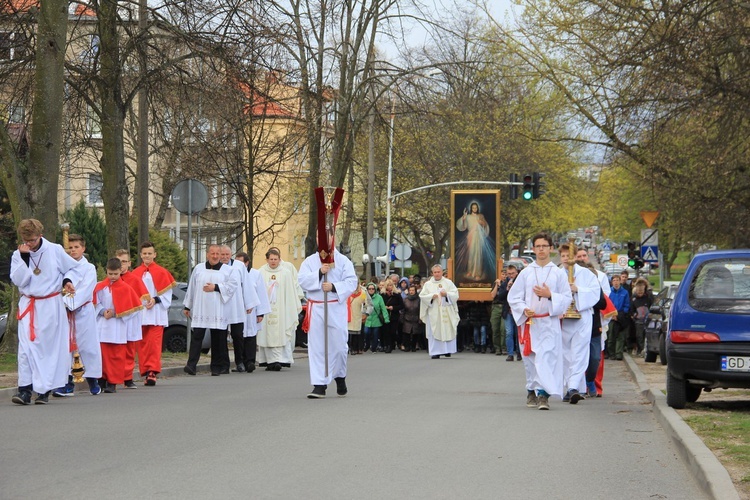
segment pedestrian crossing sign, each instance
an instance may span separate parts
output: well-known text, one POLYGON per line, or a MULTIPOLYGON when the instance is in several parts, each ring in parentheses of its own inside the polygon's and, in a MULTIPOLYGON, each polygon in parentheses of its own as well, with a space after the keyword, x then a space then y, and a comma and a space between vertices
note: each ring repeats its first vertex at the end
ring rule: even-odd
POLYGON ((658 246, 651 246, 643 245, 641 248, 641 256, 644 261, 649 262, 658 262, 658 246))

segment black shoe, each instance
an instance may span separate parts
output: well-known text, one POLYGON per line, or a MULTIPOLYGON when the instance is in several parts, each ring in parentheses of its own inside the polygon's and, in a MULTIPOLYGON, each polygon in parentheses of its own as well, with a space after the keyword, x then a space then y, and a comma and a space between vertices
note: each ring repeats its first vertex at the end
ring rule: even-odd
POLYGON ((224 368, 226 369, 221 370, 219 373, 223 375, 225 374, 229 374, 230 373, 228 368, 224 368))
POLYGON ((276 363, 281 367, 289 368, 291 367, 291 363, 276 363))
POLYGON ((512 355, 509 355, 506 359, 506 361, 514 361, 514 355, 510 354, 512 355))
POLYGON ((183 368, 183 371, 189 375, 195 376, 196 374, 196 370, 193 368, 187 365, 183 368))
POLYGON ((325 398, 326 386, 324 385, 315 385, 313 391, 307 395, 308 400, 309 399, 320 399, 325 398))
POLYGON ((482 346, 481 351, 483 354, 487 352, 487 348, 486 346, 482 346))
POLYGON ((133 381, 132 379, 130 380, 126 380, 124 383, 125 388, 130 389, 137 389, 137 386, 133 381))
POLYGON ((340 397, 345 397, 348 391, 345 381, 345 377, 337 377, 339 378, 335 378, 335 379, 337 386, 337 395, 340 397))
POLYGON ((522 359, 522 357, 520 353, 517 353, 516 355, 516 359, 517 361, 521 361, 522 359))
POLYGON ((12 402, 16 404, 23 405, 27 405, 31 404, 31 392, 27 391, 20 391, 12 397, 12 402))
POLYGON ((256 368, 255 367, 253 364, 246 369, 246 373, 250 373, 254 372, 256 368))
POLYGON ((105 385, 103 392, 106 393, 110 394, 112 393, 116 393, 116 384, 112 384, 108 382, 105 385))
POLYGON ((232 370, 233 371, 231 372, 242 373, 246 372, 245 365, 241 363, 240 363, 236 365, 236 368, 232 370))
POLYGON ((580 401, 584 399, 584 397, 576 390, 574 389, 569 392, 570 396, 570 404, 576 404, 580 401))
POLYGON ((48 404, 49 400, 49 396, 51 392, 52 391, 46 391, 48 392, 42 394, 38 394, 37 398, 35 400, 35 404, 48 404))
POLYGON ((212 376, 220 376, 221 374, 221 372, 213 372, 212 370, 211 375, 212 376))
POLYGON ((435 355, 431 356, 431 359, 439 359, 440 357, 440 355, 435 355))
POLYGON ((447 358, 450 358, 451 356, 451 354, 450 353, 443 355, 447 358))
POLYGON ((259 363, 258 366, 261 367, 267 367, 268 365, 268 363, 259 363))

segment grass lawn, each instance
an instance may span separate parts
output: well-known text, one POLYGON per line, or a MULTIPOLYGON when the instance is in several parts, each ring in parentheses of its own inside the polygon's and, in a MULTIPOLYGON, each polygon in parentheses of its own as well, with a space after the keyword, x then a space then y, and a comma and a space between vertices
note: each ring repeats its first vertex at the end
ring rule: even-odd
POLYGON ((712 406, 704 405, 699 414, 683 415, 685 421, 704 442, 736 476, 735 481, 750 487, 750 414, 746 403, 742 408, 732 407, 725 407, 719 402, 713 402, 712 406))

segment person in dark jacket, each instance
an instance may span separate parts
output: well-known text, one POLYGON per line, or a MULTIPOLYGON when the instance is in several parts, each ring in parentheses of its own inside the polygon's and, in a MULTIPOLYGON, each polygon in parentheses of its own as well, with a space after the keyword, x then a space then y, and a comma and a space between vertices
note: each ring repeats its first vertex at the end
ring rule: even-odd
POLYGON ((383 327, 382 344, 384 353, 391 353, 395 347, 396 336, 398 329, 400 313, 403 308, 403 300, 399 291, 395 289, 395 285, 392 281, 388 280, 386 284, 385 294, 383 296, 385 306, 389 314, 389 322, 383 327))
POLYGON ((490 319, 486 303, 474 301, 467 306, 467 318, 473 330, 474 344, 474 352, 479 353, 487 353, 487 331, 490 326, 490 319))
POLYGON ((646 280, 638 279, 633 287, 633 295, 631 301, 630 312, 632 321, 635 327, 636 356, 641 356, 644 346, 644 337, 645 323, 648 317, 649 310, 653 301, 651 294, 647 286, 646 280))
POLYGON ((402 350, 407 351, 416 352, 421 339, 424 335, 420 318, 420 299, 415 285, 409 285, 407 296, 403 299, 404 307, 402 311, 402 319, 403 345, 402 350))

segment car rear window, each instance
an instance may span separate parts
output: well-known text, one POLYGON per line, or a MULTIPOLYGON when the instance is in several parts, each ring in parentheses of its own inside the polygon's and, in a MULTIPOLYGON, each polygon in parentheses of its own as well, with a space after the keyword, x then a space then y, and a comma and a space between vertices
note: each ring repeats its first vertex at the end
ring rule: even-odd
POLYGON ((723 259, 707 261, 699 268, 691 282, 688 299, 691 306, 697 310, 720 313, 737 314, 750 314, 750 258, 738 258, 734 259, 723 259))

